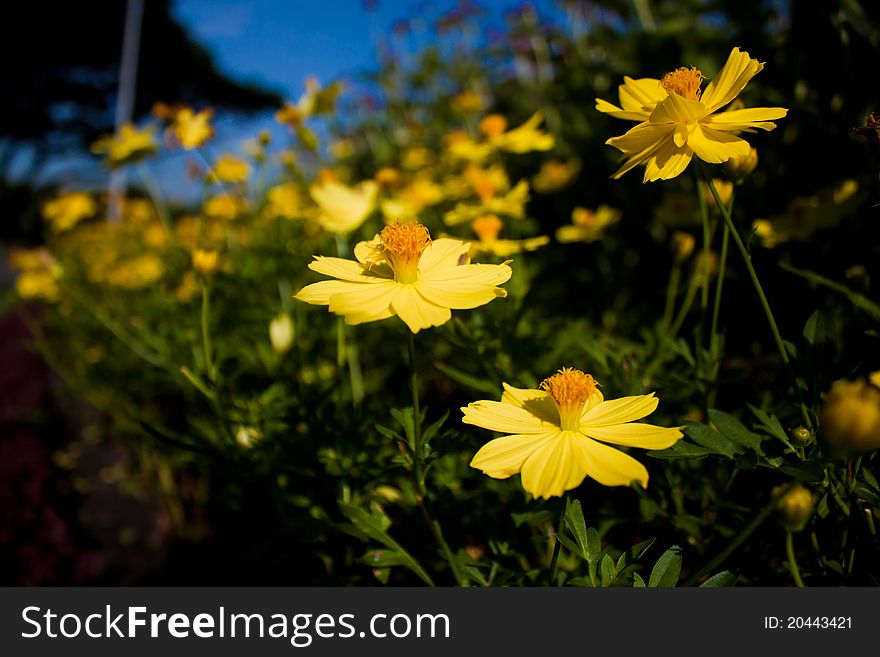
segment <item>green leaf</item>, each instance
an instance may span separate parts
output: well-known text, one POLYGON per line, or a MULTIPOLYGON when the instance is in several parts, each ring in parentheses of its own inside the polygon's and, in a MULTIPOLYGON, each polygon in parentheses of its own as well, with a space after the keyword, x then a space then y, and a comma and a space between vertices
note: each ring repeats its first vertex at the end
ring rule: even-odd
POLYGON ((618 570, 621 570, 625 567, 632 564, 640 558, 651 546, 656 541, 652 538, 634 545, 624 552, 623 552, 618 560, 617 565, 618 570))
POLYGON ((826 338, 825 322, 821 311, 817 309, 811 315, 806 322, 803 329, 803 335, 808 344, 812 346, 818 346, 824 343, 826 338))
POLYGON ((738 577, 729 571, 723 571, 711 577, 701 584, 699 588, 728 587, 735 586, 738 577))
POLYGON ((644 580, 638 573, 633 573, 633 587, 640 588, 645 588, 646 584, 644 580))
POLYGON ((833 291, 846 297, 855 306, 866 313, 876 321, 880 321, 880 306, 863 295, 852 290, 830 279, 810 271, 796 268, 783 263, 779 265, 787 271, 801 277, 814 284, 823 286, 833 291))
POLYGON ((710 420, 722 434, 735 443, 753 450, 759 455, 763 455, 761 444, 762 440, 761 436, 752 432, 748 429, 738 420, 732 416, 722 411, 715 409, 710 409, 708 412, 710 420))
POLYGON ((792 451, 796 451, 790 442, 787 434, 776 416, 768 414, 759 408, 748 403, 749 408, 759 421, 762 429, 772 436, 778 439, 792 451))
POLYGON ((391 522, 383 515, 375 515, 357 506, 341 502, 340 509, 345 516, 367 537, 380 543, 399 556, 401 563, 395 565, 403 565, 410 569, 429 586, 434 586, 432 579, 417 561, 398 543, 386 533, 391 522))
POLYGON ((602 552, 601 541, 598 531, 595 528, 591 527, 587 529, 587 548, 588 562, 597 563, 602 552))
POLYGON ((703 458, 713 453, 711 449, 680 440, 665 450, 660 450, 648 451, 646 455, 656 458, 664 459, 687 458, 703 458))
POLYGON ((499 385, 480 376, 473 375, 453 367, 445 363, 435 362, 435 367, 444 374, 454 381, 470 389, 492 395, 497 395, 500 387, 499 385))
POLYGON ((587 541, 587 530, 580 500, 567 500, 565 519, 565 524, 570 530, 575 539, 581 555, 585 559, 589 559, 589 547, 587 541))
POLYGON ((614 561, 608 554, 605 554, 600 565, 601 581, 602 587, 609 587, 614 580, 617 573, 614 561))
POLYGON ((652 571, 649 579, 648 586, 654 588, 666 588, 676 586, 679 578, 682 564, 681 547, 676 545, 668 549, 657 561, 652 571))
POLYGON ((703 424, 691 421, 686 421, 685 426, 684 433, 697 444, 715 453, 731 458, 737 452, 737 447, 731 440, 712 428, 703 424))

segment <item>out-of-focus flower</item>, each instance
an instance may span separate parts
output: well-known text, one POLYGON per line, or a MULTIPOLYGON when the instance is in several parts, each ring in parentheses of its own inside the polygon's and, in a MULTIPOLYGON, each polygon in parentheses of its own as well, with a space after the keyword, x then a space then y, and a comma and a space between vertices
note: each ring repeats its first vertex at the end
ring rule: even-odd
POLYGON ((572 183, 583 165, 579 159, 573 159, 566 162, 555 160, 551 160, 543 163, 538 173, 533 179, 532 184, 533 188, 540 193, 551 193, 564 188, 572 183))
POLYGON ((619 210, 601 204, 595 211, 582 207, 576 207, 572 212, 572 224, 560 227, 557 231, 556 238, 560 243, 568 243, 580 241, 589 243, 600 239, 607 227, 619 221, 621 214, 619 210))
POLYGON ((727 173, 735 180, 739 181, 744 179, 754 171, 757 166, 759 161, 757 149, 750 147, 748 154, 743 156, 736 156, 727 160, 723 165, 727 173))
POLYGON ((94 215, 97 210, 97 204, 90 194, 81 191, 62 193, 57 197, 45 203, 42 209, 43 217, 48 221, 53 232, 59 233, 69 230, 81 221, 94 215))
POLYGON ((60 296, 60 289, 57 282, 57 277, 60 269, 54 258, 45 248, 27 249, 13 248, 9 255, 9 263, 10 267, 20 272, 16 278, 14 286, 17 293, 22 299, 41 299, 51 302, 57 301, 60 296))
POLYGON ((192 253, 192 264, 195 271, 207 276, 213 274, 217 269, 219 265, 219 253, 213 250, 198 249, 192 253))
POLYGON ((477 93, 471 90, 465 90, 454 97, 451 102, 453 110, 461 114, 474 114, 482 111, 484 104, 482 97, 477 93))
POLYGON ((126 164, 137 162, 155 153, 158 147, 155 137, 155 128, 151 126, 142 129, 138 129, 130 123, 126 123, 119 128, 116 134, 102 137, 92 144, 91 149, 92 153, 105 156, 104 165, 113 168, 126 164))
POLYGON ((258 427, 241 425, 237 429, 235 435, 235 440, 238 445, 245 449, 252 449, 263 437, 262 431, 258 427))
POLYGON ((301 198, 299 190, 294 183, 284 183, 271 187, 267 192, 267 203, 265 211, 268 216, 279 216, 288 219, 294 219, 302 215, 301 198))
MULTIPOLYGON (((827 442, 835 448, 860 451, 880 448, 880 389, 861 378, 854 381, 840 380, 833 383, 823 402, 821 410, 821 431, 827 442)), ((872 377, 872 381, 877 381, 877 372, 872 377)))
POLYGON ((432 241, 427 228, 418 223, 399 223, 384 228, 372 241, 358 243, 354 250, 357 262, 338 258, 317 256, 308 268, 336 279, 309 284, 295 296, 298 300, 315 305, 328 305, 331 312, 345 316, 346 324, 357 324, 385 319, 397 315, 414 334, 423 329, 443 324, 451 318, 451 310, 476 308, 506 295, 506 291, 498 286, 510 278, 512 271, 508 265, 469 264, 469 242, 442 238, 432 241))
POLYGON ((212 170, 214 177, 221 182, 233 184, 240 184, 246 182, 250 176, 251 172, 250 164, 246 161, 238 157, 229 154, 225 154, 218 157, 213 166, 212 170))
POLYGON ((318 185, 313 185, 309 191, 312 198, 319 208, 318 221, 323 228, 329 232, 337 234, 347 234, 358 228, 366 219, 375 208, 378 186, 374 181, 364 181, 354 187, 350 187, 338 182, 328 182, 318 185))
POLYGON ((756 129, 771 130, 776 127, 772 120, 783 118, 788 112, 783 108, 751 108, 719 112, 737 97, 752 77, 762 70, 763 64, 734 47, 725 65, 704 91, 700 88, 705 76, 695 68, 680 68, 665 75, 662 80, 625 78, 624 83, 619 89, 621 108, 596 98, 598 110, 623 119, 639 121, 638 125, 623 135, 609 139, 606 143, 623 152, 627 159, 613 177, 618 178, 639 164, 646 164, 644 182, 674 178, 684 171, 694 155, 709 163, 723 163, 733 157, 746 157, 749 153, 750 145, 736 134, 756 129))
POLYGON ((334 108, 336 99, 343 89, 342 84, 338 82, 333 83, 325 88, 320 83, 315 77, 308 77, 305 83, 306 89, 296 103, 286 102, 282 108, 276 113, 275 117, 278 122, 296 129, 301 128, 304 120, 313 116, 331 113, 334 108))
POLYGON ((675 231, 672 237, 671 244, 676 260, 680 262, 686 260, 693 253, 695 245, 695 239, 692 234, 681 231, 675 231))
POLYGON ((541 382, 540 389, 517 389, 505 383, 501 401, 476 401, 462 409, 464 423, 511 435, 496 438, 482 447, 469 464, 491 478, 504 479, 521 472, 523 488, 535 497, 548 498, 578 487, 587 476, 606 486, 627 486, 635 481, 647 487, 648 473, 642 464, 608 444, 656 450, 670 447, 684 435, 679 428, 667 428, 635 422, 654 412, 659 402, 654 393, 606 401, 593 377, 575 369, 565 368, 541 382))
POLYGON ((395 221, 413 217, 419 215, 423 209, 439 203, 443 198, 443 190, 439 185, 427 178, 419 177, 410 182, 394 197, 381 201, 380 207, 386 221, 395 221))
MULTIPOLYGON (((713 178, 712 182, 721 200, 725 207, 729 207, 730 202, 734 189, 733 183, 729 181, 713 178)), ((709 186, 704 182, 700 182, 700 192, 703 196, 705 203, 710 210, 718 211, 714 196, 709 186)))
POLYGON ((186 271, 183 275, 180 283, 174 292, 175 297, 178 302, 182 304, 186 303, 196 295, 200 291, 201 287, 199 283, 198 278, 194 271, 186 271))
POLYGON ((494 196, 481 199, 479 204, 460 202, 451 210, 445 213, 443 219, 444 223, 449 226, 471 221, 482 215, 492 214, 519 219, 525 217, 525 205, 529 199, 529 185, 527 180, 521 180, 508 192, 502 196, 494 196))
MULTIPOLYGON (((801 484, 795 484, 781 496, 777 503, 777 509, 786 528, 791 531, 800 531, 805 528, 812 514, 817 502, 817 495, 801 484)), ((779 495, 785 488, 785 484, 774 488, 772 492, 774 496, 779 495)))
POLYGON ((555 141, 553 136, 540 130, 538 126, 543 122, 543 114, 539 111, 534 114, 523 124, 510 130, 506 130, 507 122, 502 116, 496 114, 485 117, 480 124, 481 131, 486 135, 489 145, 495 149, 520 154, 535 151, 545 151, 553 148, 555 141))
POLYGON ((410 170, 419 170, 428 167, 431 163, 433 156, 431 152, 426 148, 418 146, 408 147, 402 154, 401 161, 403 168, 410 170))
POLYGON ((495 197, 509 189, 510 181, 503 167, 499 166, 481 167, 471 162, 464 170, 461 175, 461 179, 470 191, 484 201, 495 197))
POLYGON ((398 183, 400 179, 400 173, 396 168, 390 167, 383 167, 377 171, 374 178, 377 184, 383 187, 392 187, 398 183))
POLYGON ((286 313, 280 313, 276 317, 271 320, 269 327, 269 335, 271 344, 274 351, 279 354, 286 353, 292 347, 294 339, 294 326, 292 318, 286 313))
POLYGON ((456 130, 447 134, 444 139, 445 146, 452 157, 464 160, 477 162, 485 159, 491 154, 492 148, 488 144, 476 141, 472 138, 464 130, 456 130))
POLYGON ((162 261, 159 256, 153 253, 147 253, 124 261, 112 268, 107 274, 106 282, 112 286, 130 289, 140 289, 152 285, 164 275, 165 269, 162 261))
POLYGON ((163 104, 156 104, 153 109, 153 113, 158 117, 171 122, 165 133, 171 141, 186 150, 192 150, 200 147, 214 136, 215 131, 211 123, 213 116, 213 110, 209 108, 196 112, 191 108, 187 106, 170 107, 163 104))
POLYGON ((207 199, 203 205, 203 213, 207 216, 214 219, 222 219, 227 221, 231 221, 248 211, 248 206, 247 201, 243 198, 227 193, 221 193, 207 199))
POLYGON ((520 240, 506 239, 500 239, 499 236, 503 228, 503 221, 496 215, 489 214, 478 217, 472 222, 471 226, 478 239, 472 243, 470 253, 473 257, 479 253, 490 253, 500 257, 506 257, 522 252, 533 251, 549 243, 549 236, 539 236, 520 240))
POLYGON ((790 202, 786 214, 774 216, 769 219, 758 219, 753 222, 753 229, 763 246, 770 248, 792 240, 801 241, 809 240, 816 231, 835 227, 844 219, 855 211, 861 203, 863 195, 859 193, 858 183, 851 179, 845 181, 834 190, 824 190, 811 197, 799 197, 790 202))
POLYGON ((329 149, 331 154, 337 159, 345 159, 352 156, 356 151, 354 140, 350 138, 341 138, 331 142, 329 149))

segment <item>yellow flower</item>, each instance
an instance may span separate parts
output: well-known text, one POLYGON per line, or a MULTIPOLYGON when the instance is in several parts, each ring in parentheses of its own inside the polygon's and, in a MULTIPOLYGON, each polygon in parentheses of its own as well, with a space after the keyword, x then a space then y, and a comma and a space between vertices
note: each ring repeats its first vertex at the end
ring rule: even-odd
MULTIPOLYGON (((734 186, 732 182, 715 178, 712 181, 721 201, 725 206, 729 206, 730 200, 733 194, 734 186)), ((710 188, 705 182, 700 182, 700 192, 703 196, 705 203, 710 210, 718 210, 714 197, 710 188)))
POLYGON ((218 157, 213 166, 213 173, 217 180, 227 183, 238 184, 246 182, 249 177, 251 172, 251 168, 248 162, 233 155, 226 154, 218 157))
POLYGON ((787 213, 766 219, 758 219, 753 222, 753 230, 766 248, 772 248, 778 245, 792 240, 803 241, 807 240, 817 231, 835 227, 845 218, 857 210, 861 203, 864 193, 860 194, 857 181, 849 179, 833 190, 823 190, 811 197, 798 197, 788 203, 787 213))
MULTIPOLYGON (((805 527, 816 505, 817 497, 812 491, 800 484, 795 484, 778 501, 777 508, 786 527, 792 531, 800 531, 805 527)), ((773 489, 773 494, 777 495, 783 490, 784 486, 778 486, 773 489)))
POLYGON ((424 208, 437 204, 443 199, 443 190, 439 185, 424 177, 415 179, 400 191, 397 197, 385 199, 379 204, 386 221, 393 221, 408 217, 419 215, 424 208))
POLYGON ((197 275, 192 271, 188 271, 184 273, 179 286, 175 289, 174 294, 178 302, 182 304, 186 303, 200 291, 200 286, 197 275))
POLYGON ((694 236, 689 233, 681 231, 675 231, 672 236, 671 245, 677 261, 681 262, 687 259, 694 251, 696 241, 694 236))
POLYGON ((490 115, 481 122, 480 127, 487 136, 489 145, 496 149, 519 154, 535 151, 546 151, 552 149, 555 143, 554 137, 538 129, 543 120, 543 114, 539 111, 532 115, 524 124, 508 131, 506 129, 506 120, 498 115, 490 115), (489 120, 497 117, 493 123, 485 124, 489 120), (503 122, 496 120, 500 118, 503 122))
POLYGON ((661 80, 646 78, 636 80, 627 77, 619 89, 621 108, 601 99, 596 99, 598 110, 619 118, 641 122, 623 135, 609 139, 606 143, 623 152, 626 157, 624 164, 612 177, 618 178, 639 164, 646 164, 644 182, 674 178, 684 171, 694 155, 709 163, 723 163, 733 157, 746 157, 750 151, 750 144, 735 135, 756 129, 771 130, 776 127, 772 120, 783 118, 788 112, 783 108, 752 108, 718 112, 736 98, 752 77, 762 70, 763 64, 734 47, 726 63, 716 78, 702 91, 701 86, 704 76, 695 68, 680 68, 668 74, 661 80))
POLYGON ((470 254, 475 255, 482 252, 491 253, 500 257, 505 257, 526 251, 534 251, 550 242, 548 236, 539 236, 521 240, 499 239, 499 235, 503 227, 503 223, 497 215, 482 215, 474 220, 471 226, 478 239, 472 243, 470 254))
POLYGON ((453 110, 461 114, 471 114, 479 112, 483 109, 483 100, 481 96, 472 90, 465 90, 454 97, 451 102, 451 106, 453 110))
POLYGON ((154 283, 164 275, 165 268, 162 261, 156 254, 148 253, 124 262, 114 267, 107 275, 107 281, 110 285, 130 289, 137 289, 146 287, 154 283))
POLYGON ((384 228, 372 241, 358 243, 353 251, 358 262, 337 258, 317 256, 308 268, 336 279, 308 285, 295 296, 298 300, 315 305, 328 305, 331 312, 345 316, 346 324, 357 324, 385 319, 396 315, 415 333, 422 329, 441 325, 451 318, 451 309, 470 309, 487 304, 496 298, 506 296, 506 291, 498 286, 508 280, 513 273, 508 265, 469 264, 468 253, 470 246, 467 242, 443 238, 432 241, 426 227, 419 223, 398 223, 384 228))
POLYGON ((391 187, 397 184, 400 179, 400 173, 396 168, 390 167, 383 167, 376 172, 374 179, 380 186, 387 187, 391 187))
POLYGON ((209 108, 196 113, 190 107, 182 107, 172 112, 172 121, 167 133, 173 140, 186 150, 190 150, 200 147, 214 135, 214 129, 209 122, 213 116, 213 110, 209 108))
POLYGON ((279 216, 288 219, 293 219, 301 215, 302 211, 301 209, 300 194, 298 189, 294 183, 284 183, 271 187, 267 192, 267 203, 266 212, 271 216, 279 216))
POLYGON ((562 243, 568 243, 580 241, 592 242, 601 238, 606 228, 619 220, 621 215, 619 210, 601 204, 595 212, 582 207, 576 207, 572 212, 572 224, 560 227, 557 231, 556 236, 557 240, 562 243))
POLYGON ((95 154, 102 154, 106 156, 104 162, 108 167, 114 167, 138 161, 156 152, 157 146, 154 136, 155 128, 149 127, 139 130, 129 123, 121 125, 116 135, 102 137, 91 145, 91 152, 95 154))
POLYGON ((444 214, 443 220, 446 225, 454 225, 470 221, 484 214, 495 214, 520 219, 525 216, 525 205, 529 199, 529 185, 527 180, 521 180, 508 192, 503 196, 492 196, 481 199, 480 203, 475 204, 469 203, 459 203, 451 210, 444 214))
POLYGON ((543 163, 540 170, 533 180, 533 186, 535 190, 541 193, 550 193, 561 189, 572 183, 579 172, 582 165, 581 161, 576 158, 567 162, 552 160, 543 163))
POLYGON ((356 229, 363 223, 375 207, 378 185, 373 181, 365 181, 354 187, 349 187, 341 183, 333 181, 328 181, 318 185, 313 185, 309 191, 312 198, 318 206, 320 211, 318 221, 325 230, 337 234, 346 234, 356 229))
POLYGON ((542 382, 539 389, 517 389, 505 383, 501 401, 477 401, 463 408, 463 422, 494 431, 510 434, 490 441, 477 452, 470 465, 492 478, 503 479, 521 472, 523 488, 536 497, 548 498, 578 487, 587 476, 606 486, 626 486, 635 481, 647 487, 648 474, 643 465, 628 455, 611 447, 605 443, 654 450, 668 448, 683 436, 679 428, 667 428, 634 422, 652 413, 660 402, 653 393, 605 401, 593 377, 578 370, 565 368, 542 382))
POLYGON ((97 210, 97 205, 92 197, 86 192, 71 192, 62 194, 54 199, 47 202, 43 205, 43 215, 50 223, 53 232, 59 233, 71 229, 83 219, 93 216, 97 210))
POLYGON ((245 199, 237 197, 227 193, 221 193, 206 200, 203 205, 203 211, 205 215, 211 218, 220 219, 231 221, 235 219, 240 215, 247 211, 248 207, 245 199))
POLYGON ((194 269, 198 272, 204 275, 210 275, 215 272, 219 264, 219 252, 212 250, 208 250, 198 249, 192 253, 192 264, 194 269))
MULTIPOLYGON (((862 379, 854 381, 841 380, 834 382, 823 403, 821 411, 821 428, 825 438, 832 446, 845 449, 865 450, 880 448, 880 389, 862 379)), ((872 381, 876 380, 872 375, 872 381)))

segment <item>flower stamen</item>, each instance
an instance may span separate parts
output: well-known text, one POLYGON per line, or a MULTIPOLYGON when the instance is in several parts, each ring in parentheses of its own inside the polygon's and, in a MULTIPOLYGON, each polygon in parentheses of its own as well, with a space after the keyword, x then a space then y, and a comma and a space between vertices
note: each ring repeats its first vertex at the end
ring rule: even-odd
POLYGON ((701 94, 701 83, 705 79, 701 71, 694 67, 689 68, 685 67, 681 67, 665 75, 661 81, 661 86, 670 94, 675 94, 686 99, 699 101, 701 94))
POLYGON ((396 281, 402 283, 411 283, 417 281, 417 266, 423 252, 431 242, 430 233, 424 225, 412 221, 405 223, 399 221, 394 224, 386 226, 379 234, 383 254, 388 260, 394 272, 396 281))
POLYGON ((540 388, 548 393, 554 400, 560 413, 561 429, 575 431, 579 429, 581 412, 588 398, 597 391, 597 383, 592 376, 576 369, 570 368, 563 368, 555 374, 547 378, 540 384, 540 388))

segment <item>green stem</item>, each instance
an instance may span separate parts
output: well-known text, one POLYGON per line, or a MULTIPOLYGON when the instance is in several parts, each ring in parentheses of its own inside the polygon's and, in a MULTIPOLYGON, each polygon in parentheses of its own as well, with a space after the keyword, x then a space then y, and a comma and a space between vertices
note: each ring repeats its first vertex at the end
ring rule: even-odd
POLYGON ((794 390, 800 399, 800 408, 806 426, 813 431, 813 424, 805 403, 790 359, 786 349, 768 301, 751 261, 750 256, 734 224, 727 206, 723 203, 711 178, 706 175, 706 181, 713 196, 746 266, 771 330, 775 342, 781 358, 788 370, 791 377, 794 390))
POLYGON ((717 276, 714 303, 711 324, 711 335, 713 339, 717 332, 718 324, 719 320, 723 285, 726 269, 730 232, 730 227, 726 223, 723 227, 721 251, 717 276))
POLYGON ((786 550, 789 569, 797 587, 801 588, 806 587, 801 577, 794 550, 793 541, 793 531, 788 530, 786 534, 786 550))
POLYGON ((443 535, 441 527, 438 521, 432 517, 427 502, 427 492, 423 464, 423 450, 421 426, 422 420, 419 397, 417 370, 415 356, 415 343, 414 334, 409 332, 408 349, 410 372, 410 384, 412 397, 413 419, 413 436, 412 455, 413 465, 412 474, 416 490, 417 499, 423 516, 435 540, 450 568, 459 586, 467 586, 468 582, 467 577, 461 572, 452 552, 443 535))
POLYGON ((203 284, 202 291, 201 320, 201 328, 203 348, 205 364, 205 370, 209 380, 213 382, 215 378, 214 368, 212 361, 212 353, 209 326, 210 298, 209 286, 207 281, 203 284))
POLYGON ((698 271, 694 271, 691 277, 688 289, 678 314, 670 330, 670 339, 674 339, 677 335, 687 316, 696 298, 698 290, 698 271))
POLYGON ((555 586, 558 557, 561 551, 561 542, 559 538, 564 532, 564 525, 567 507, 568 494, 566 492, 562 498, 562 506, 556 526, 556 532, 554 546, 548 573, 548 586, 555 586))
POLYGON ((673 320, 674 304, 681 278, 681 265, 677 257, 671 271, 666 294, 666 299, 662 324, 664 330, 669 328, 673 320))

